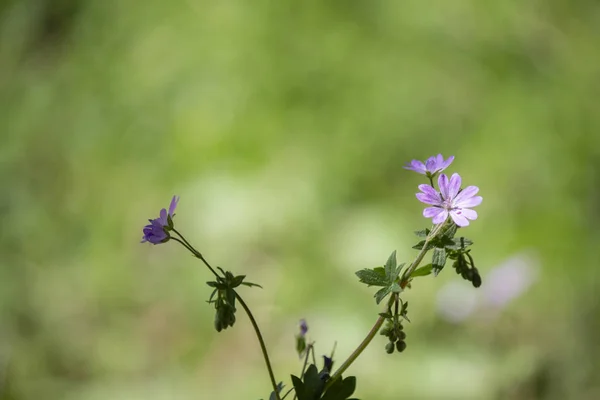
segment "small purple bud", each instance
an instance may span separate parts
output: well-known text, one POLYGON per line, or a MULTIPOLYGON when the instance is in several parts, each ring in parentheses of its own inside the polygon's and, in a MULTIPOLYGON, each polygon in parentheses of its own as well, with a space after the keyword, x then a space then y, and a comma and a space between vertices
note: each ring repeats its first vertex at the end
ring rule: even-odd
POLYGON ((303 337, 305 336, 308 330, 308 326, 305 319, 301 319, 299 323, 300 329, 300 336, 303 337))

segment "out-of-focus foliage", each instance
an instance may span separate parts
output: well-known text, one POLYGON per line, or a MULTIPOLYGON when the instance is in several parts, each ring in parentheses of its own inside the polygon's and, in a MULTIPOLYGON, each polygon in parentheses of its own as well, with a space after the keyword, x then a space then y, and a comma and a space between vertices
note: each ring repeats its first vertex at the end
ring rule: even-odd
MULTIPOLYGON (((412 324, 406 324, 408 349, 401 354, 386 355, 380 337, 347 373, 358 376, 356 396, 365 399, 600 399, 600 297, 598 287, 600 203, 600 4, 591 0, 505 1, 228 1, 6 0, 0 4, 0 223, 0 399, 257 399, 268 395, 270 386, 250 323, 240 316, 234 329, 218 334, 213 329, 207 271, 175 243, 157 247, 139 244, 142 226, 177 193, 182 197, 177 213, 177 226, 209 260, 264 286, 245 293, 264 330, 279 381, 301 371, 293 343, 298 319, 306 316, 319 353, 328 354, 337 339, 336 360, 348 356, 378 316, 370 291, 358 283, 353 271, 380 266, 395 248, 401 263, 415 256, 413 231, 429 226, 414 195, 420 177, 401 168, 406 161, 439 153, 457 156, 448 172, 460 171, 465 184, 479 186, 484 200, 468 233, 484 284, 460 322, 445 322, 437 299, 445 285, 461 283, 467 297, 476 291, 448 268, 437 277, 419 278, 409 293, 412 324), (529 254, 539 268, 532 287, 511 302, 484 302, 486 278, 496 266, 518 254, 529 254)), ((520 284, 497 273, 496 294, 520 284)))

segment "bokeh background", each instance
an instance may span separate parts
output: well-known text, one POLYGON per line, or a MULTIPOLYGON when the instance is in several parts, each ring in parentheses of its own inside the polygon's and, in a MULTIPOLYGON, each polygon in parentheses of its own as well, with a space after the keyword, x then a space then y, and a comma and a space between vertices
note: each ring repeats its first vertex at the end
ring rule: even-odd
POLYGON ((592 0, 501 1, 238 1, 4 0, 0 6, 0 180, 3 189, 0 198, 0 399, 50 399, 267 399, 270 386, 250 323, 241 313, 234 329, 217 334, 213 328, 213 310, 207 305, 209 272, 175 243, 160 246, 140 245, 141 227, 177 194, 181 196, 175 223, 211 262, 261 283, 265 288, 241 290, 263 328, 278 378, 289 386, 289 373, 298 374, 301 366, 293 346, 299 318, 307 318, 319 354, 329 353, 336 341, 338 364, 358 344, 378 316, 372 290, 359 284, 353 271, 382 264, 394 248, 403 262, 415 256, 413 231, 429 226, 414 195, 423 177, 401 168, 408 161, 440 153, 457 156, 448 172, 460 172, 466 185, 477 184, 484 199, 477 221, 463 233, 476 243, 472 251, 485 283, 477 291, 447 268, 439 277, 420 278, 406 295, 411 317, 405 354, 386 355, 380 336, 348 372, 358 376, 357 396, 364 399, 600 399, 600 295, 598 274, 600 235, 600 4, 592 0))

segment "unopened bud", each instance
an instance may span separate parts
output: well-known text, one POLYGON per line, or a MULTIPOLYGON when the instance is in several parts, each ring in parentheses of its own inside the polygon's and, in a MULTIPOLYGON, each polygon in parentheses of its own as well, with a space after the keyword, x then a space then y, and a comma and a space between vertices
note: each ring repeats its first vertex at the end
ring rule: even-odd
POLYGON ((407 345, 406 344, 403 340, 400 340, 396 342, 396 348, 398 352, 402 352, 406 349, 407 345))
POLYGON ((394 351, 394 344, 393 342, 389 342, 385 347, 385 349, 388 354, 392 354, 394 351))

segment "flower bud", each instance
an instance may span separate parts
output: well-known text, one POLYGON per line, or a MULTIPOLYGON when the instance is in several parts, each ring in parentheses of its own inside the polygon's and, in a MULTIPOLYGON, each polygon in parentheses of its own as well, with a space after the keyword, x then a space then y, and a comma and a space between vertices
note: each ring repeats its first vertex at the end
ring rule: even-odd
POLYGON ((388 354, 392 354, 394 351, 394 344, 393 342, 389 342, 385 347, 385 349, 388 354))
POLYGON ((477 269, 475 267, 473 270, 473 274, 472 279, 471 281, 474 287, 477 288, 481 286, 482 282, 481 276, 479 274, 477 269))
POLYGON ((400 340, 396 342, 396 348, 398 352, 402 352, 406 349, 407 345, 406 344, 403 340, 400 340))

